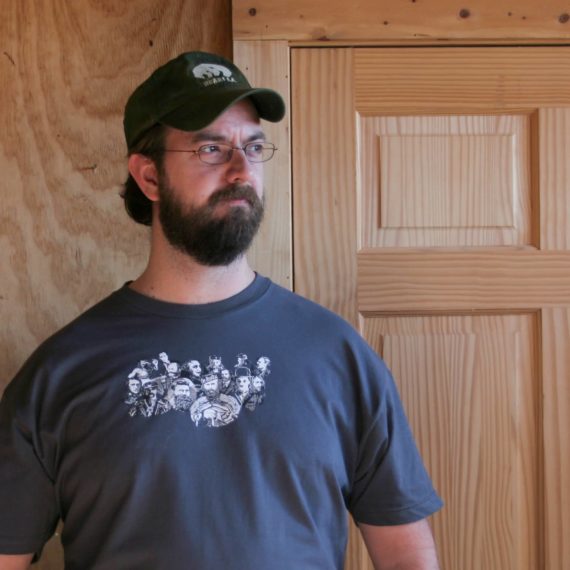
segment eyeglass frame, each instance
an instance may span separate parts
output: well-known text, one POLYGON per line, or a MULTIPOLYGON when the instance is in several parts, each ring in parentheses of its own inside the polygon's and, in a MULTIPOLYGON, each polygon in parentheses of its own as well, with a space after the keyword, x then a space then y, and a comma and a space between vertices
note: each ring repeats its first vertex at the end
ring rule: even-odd
POLYGON ((275 153, 278 149, 274 144, 266 141, 261 142, 257 141, 253 141, 241 146, 235 147, 228 143, 220 142, 204 144, 194 150, 188 149, 160 149, 164 152, 169 152, 190 153, 196 155, 201 162, 209 166, 219 166, 231 162, 233 155, 233 151, 238 150, 242 150, 246 159, 252 164, 258 164, 266 162, 272 159, 275 153), (227 159, 222 162, 210 163, 212 162, 207 162, 200 156, 203 149, 212 146, 220 146, 226 148, 228 152, 227 159), (272 153, 270 157, 263 160, 251 160, 247 153, 247 147, 260 144, 271 149, 272 153))

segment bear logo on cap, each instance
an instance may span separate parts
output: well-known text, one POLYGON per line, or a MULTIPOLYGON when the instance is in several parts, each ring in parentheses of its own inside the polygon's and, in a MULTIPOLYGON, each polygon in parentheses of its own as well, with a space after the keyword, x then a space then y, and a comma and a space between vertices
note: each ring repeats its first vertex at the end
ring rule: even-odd
POLYGON ((232 76, 232 72, 226 67, 221 65, 209 63, 203 63, 194 67, 192 70, 193 75, 198 79, 203 79, 203 86, 208 86, 223 82, 237 82, 232 76))

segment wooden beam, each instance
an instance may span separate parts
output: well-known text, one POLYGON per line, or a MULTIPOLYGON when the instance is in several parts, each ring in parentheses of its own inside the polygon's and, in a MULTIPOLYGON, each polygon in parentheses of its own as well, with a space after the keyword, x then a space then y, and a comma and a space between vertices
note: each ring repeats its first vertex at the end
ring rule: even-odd
POLYGON ((533 38, 548 39, 563 38, 570 39, 570 7, 565 0, 473 0, 441 0, 426 2, 419 0, 394 1, 390 0, 362 0, 357 3, 341 0, 285 0, 278 2, 271 0, 233 0, 233 23, 234 39, 256 39, 269 40, 284 39, 292 41, 349 41, 445 39, 524 39, 533 38))

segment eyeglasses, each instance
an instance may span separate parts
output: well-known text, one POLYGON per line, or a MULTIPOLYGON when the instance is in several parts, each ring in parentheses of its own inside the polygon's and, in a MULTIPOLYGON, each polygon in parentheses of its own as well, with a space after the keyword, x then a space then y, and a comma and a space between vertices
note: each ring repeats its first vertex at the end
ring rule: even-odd
POLYGON ((234 150, 242 150, 250 163, 258 163, 265 162, 271 159, 277 149, 274 144, 266 142, 252 142, 239 147, 234 147, 229 144, 223 143, 208 144, 200 146, 197 150, 162 149, 166 152, 185 152, 195 154, 204 163, 211 165, 219 165, 227 163, 231 161, 234 150))

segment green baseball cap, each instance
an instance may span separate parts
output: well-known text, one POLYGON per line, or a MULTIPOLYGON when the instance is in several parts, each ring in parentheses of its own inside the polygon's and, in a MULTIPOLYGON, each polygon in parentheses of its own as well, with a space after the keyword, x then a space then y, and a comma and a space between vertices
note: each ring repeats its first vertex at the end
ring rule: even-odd
POLYGON ((261 118, 273 122, 281 121, 285 113, 285 104, 282 98, 276 91, 265 88, 252 88, 243 73, 230 61, 220 56, 205 52, 195 51, 181 54, 157 69, 132 93, 126 104, 123 123, 127 145, 129 150, 145 132, 158 123, 186 131, 200 130, 210 124, 231 105, 245 98, 250 98, 261 118))

